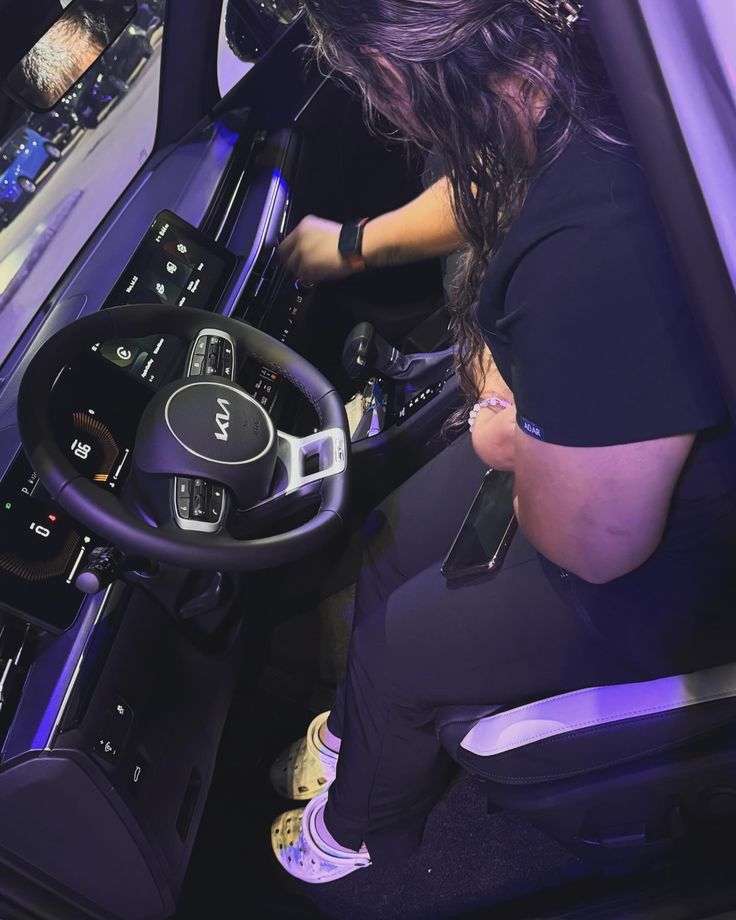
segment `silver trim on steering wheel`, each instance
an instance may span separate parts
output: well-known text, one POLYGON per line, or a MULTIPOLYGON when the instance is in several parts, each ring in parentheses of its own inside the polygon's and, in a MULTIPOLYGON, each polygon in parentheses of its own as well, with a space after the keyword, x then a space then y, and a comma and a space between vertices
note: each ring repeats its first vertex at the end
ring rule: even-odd
POLYGON ((285 483, 253 508, 258 508, 295 492, 304 487, 344 472, 347 466, 347 456, 348 446, 344 432, 337 428, 330 428, 299 439, 277 429, 277 458, 284 466, 286 473, 285 483), (318 463, 318 469, 310 473, 305 472, 306 463, 318 463))

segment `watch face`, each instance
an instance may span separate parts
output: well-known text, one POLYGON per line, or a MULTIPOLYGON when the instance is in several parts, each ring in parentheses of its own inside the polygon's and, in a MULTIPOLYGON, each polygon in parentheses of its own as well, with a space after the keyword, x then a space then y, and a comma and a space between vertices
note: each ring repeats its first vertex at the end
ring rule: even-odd
POLYGON ((343 225, 340 236, 338 248, 340 252, 345 258, 350 259, 355 256, 363 263, 362 252, 363 231, 368 219, 363 219, 359 221, 352 221, 343 225))

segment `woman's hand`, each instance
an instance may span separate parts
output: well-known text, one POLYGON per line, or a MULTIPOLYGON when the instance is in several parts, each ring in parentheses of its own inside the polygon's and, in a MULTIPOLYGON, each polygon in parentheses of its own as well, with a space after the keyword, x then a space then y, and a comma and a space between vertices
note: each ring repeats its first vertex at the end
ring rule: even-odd
POLYGON ((310 283, 314 283, 325 280, 335 280, 349 276, 353 271, 350 264, 339 252, 339 241, 342 225, 338 223, 310 215, 304 218, 292 232, 284 239, 279 248, 279 256, 290 274, 294 277, 310 283))
POLYGON ((491 468, 506 471, 515 471, 515 454, 514 447, 515 443, 516 415, 515 406, 504 409, 483 409, 477 414, 471 435, 472 445, 479 458, 491 468))

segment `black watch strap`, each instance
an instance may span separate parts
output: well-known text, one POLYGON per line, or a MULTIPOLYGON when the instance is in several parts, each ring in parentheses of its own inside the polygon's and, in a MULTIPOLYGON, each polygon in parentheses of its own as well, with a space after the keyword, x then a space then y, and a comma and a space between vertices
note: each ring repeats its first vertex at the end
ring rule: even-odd
POLYGON ((364 218, 359 220, 349 221, 342 226, 338 246, 339 251, 343 258, 349 262, 353 270, 361 270, 366 268, 366 264, 362 249, 364 228, 370 219, 364 218))

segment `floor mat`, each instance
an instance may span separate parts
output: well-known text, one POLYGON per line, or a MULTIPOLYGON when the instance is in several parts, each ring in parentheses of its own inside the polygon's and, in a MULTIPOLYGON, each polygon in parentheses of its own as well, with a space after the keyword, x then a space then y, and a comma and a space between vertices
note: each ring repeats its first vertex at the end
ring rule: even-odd
POLYGON ((484 797, 469 777, 463 777, 452 788, 449 794, 435 809, 430 817, 422 847, 405 866, 387 871, 365 870, 326 886, 315 887, 308 893, 328 918, 338 920, 441 920, 459 916, 469 911, 543 891, 584 877, 587 871, 583 865, 558 844, 517 817, 507 814, 488 815, 484 797))

